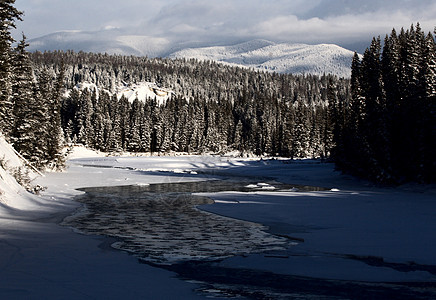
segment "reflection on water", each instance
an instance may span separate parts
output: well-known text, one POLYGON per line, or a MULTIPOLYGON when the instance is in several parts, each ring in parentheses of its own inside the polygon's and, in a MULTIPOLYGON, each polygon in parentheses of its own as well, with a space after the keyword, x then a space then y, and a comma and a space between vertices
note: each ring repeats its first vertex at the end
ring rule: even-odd
POLYGON ((225 217, 198 210, 196 206, 204 204, 213 204, 212 200, 206 197, 192 195, 192 193, 203 192, 236 191, 246 192, 256 190, 288 190, 296 187, 277 183, 252 183, 241 181, 214 180, 208 181, 181 183, 166 183, 143 186, 125 186, 90 188, 81 189, 87 193, 77 199, 86 205, 74 215, 65 219, 63 224, 73 227, 84 233, 111 236, 119 240, 112 246, 132 253, 144 261, 160 264, 169 264, 180 261, 193 260, 213 260, 231 256, 271 250, 282 249, 290 243, 287 239, 275 236, 266 232, 266 228, 260 224, 225 217))

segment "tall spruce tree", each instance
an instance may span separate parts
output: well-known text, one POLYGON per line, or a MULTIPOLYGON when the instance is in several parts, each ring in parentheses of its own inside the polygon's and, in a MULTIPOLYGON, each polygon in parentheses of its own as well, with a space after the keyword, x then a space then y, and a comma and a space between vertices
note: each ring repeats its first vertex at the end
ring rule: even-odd
POLYGON ((62 92, 63 88, 63 72, 61 71, 58 78, 55 80, 52 73, 49 69, 43 68, 37 76, 37 94, 34 96, 39 98, 39 102, 46 110, 44 120, 41 120, 40 128, 45 129, 40 132, 40 139, 44 141, 45 145, 44 159, 54 167, 62 167, 64 163, 60 153, 62 148, 63 136, 61 126, 61 117, 60 113, 62 92))
POLYGON ((9 135, 13 126, 13 109, 12 86, 12 50, 11 46, 14 41, 11 35, 11 29, 16 28, 15 21, 20 20, 23 13, 14 8, 15 0, 2 0, 0 3, 0 132, 3 132, 7 136, 9 135))
POLYGON ((14 144, 14 148, 26 158, 37 166, 42 168, 48 161, 46 156, 47 150, 46 144, 47 122, 47 110, 42 95, 38 93, 31 63, 26 47, 27 45, 25 35, 14 51, 13 68, 14 77, 12 89, 13 93, 12 97, 14 105, 13 111, 14 115, 14 123, 11 138, 14 144))

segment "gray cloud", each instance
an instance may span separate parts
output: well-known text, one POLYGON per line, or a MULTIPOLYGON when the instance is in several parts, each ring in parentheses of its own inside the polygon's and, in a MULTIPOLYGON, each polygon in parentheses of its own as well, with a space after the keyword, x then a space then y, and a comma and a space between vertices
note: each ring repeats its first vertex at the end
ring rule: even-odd
POLYGON ((17 0, 17 8, 25 11, 24 21, 19 24, 18 30, 23 31, 31 38, 62 30, 78 30, 93 31, 109 28, 119 27, 126 33, 165 38, 173 42, 194 41, 201 43, 222 43, 232 40, 238 41, 254 38, 262 38, 275 41, 350 44, 369 39, 373 36, 389 33, 392 28, 407 27, 412 23, 420 22, 424 30, 431 31, 436 24, 436 3, 432 0, 408 0, 390 1, 368 0, 364 1, 344 0, 267 0, 150 0, 146 1, 136 0, 117 1, 113 0, 76 0, 75 2, 54 0, 37 0, 21 1, 17 0))

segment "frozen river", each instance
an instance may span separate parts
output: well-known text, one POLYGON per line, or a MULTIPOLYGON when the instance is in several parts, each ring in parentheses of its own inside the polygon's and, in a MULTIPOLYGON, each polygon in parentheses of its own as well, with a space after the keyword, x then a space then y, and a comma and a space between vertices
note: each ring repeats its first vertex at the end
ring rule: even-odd
POLYGON ((68 170, 38 179, 37 183, 47 187, 37 202, 38 212, 20 213, 20 219, 8 214, 0 219, 0 277, 0 297, 19 299, 142 299, 202 299, 206 297, 264 299, 436 299, 436 242, 434 235, 436 228, 435 190, 433 186, 378 187, 335 172, 333 164, 309 160, 256 160, 206 156, 183 156, 179 157, 98 157, 70 160, 68 170), (67 212, 70 216, 64 220, 64 226, 57 225, 67 212), (83 234, 72 233, 69 227, 83 234), (58 206, 66 206, 57 213, 58 206))
MULTIPOLYGON (((365 222, 382 222, 373 216, 368 215, 366 220, 359 220, 354 216, 358 226, 351 224, 350 210, 360 209, 354 198, 358 197, 362 202, 362 191, 341 191, 330 186, 318 187, 285 183, 263 177, 230 172, 226 169, 218 171, 185 172, 182 181, 171 179, 164 183, 137 183, 132 185, 91 187, 79 189, 85 193, 75 199, 84 205, 73 215, 64 220, 63 224, 89 235, 101 235, 112 238, 112 247, 129 252, 141 262, 175 272, 184 280, 198 284, 197 292, 201 295, 223 298, 244 297, 251 299, 327 298, 364 299, 409 298, 424 299, 434 295, 434 281, 436 270, 432 265, 385 260, 379 249, 357 249, 362 245, 363 231, 368 236, 374 225, 365 222), (325 244, 317 249, 312 243, 309 233, 322 233, 317 243, 325 244), (308 214, 319 219, 302 223, 298 216, 306 218, 308 214), (324 224, 326 218, 330 221, 335 220, 336 227, 324 224), (349 250, 337 249, 343 246, 348 243, 349 250)), ((141 170, 148 176, 162 176, 162 172, 141 170)), ((181 176, 182 171, 175 173, 166 176, 181 176)), ((373 200, 380 196, 380 192, 371 196, 373 200)), ((383 242, 375 241, 381 247, 386 247, 383 242)), ((97 169, 102 166, 86 166, 97 169)))

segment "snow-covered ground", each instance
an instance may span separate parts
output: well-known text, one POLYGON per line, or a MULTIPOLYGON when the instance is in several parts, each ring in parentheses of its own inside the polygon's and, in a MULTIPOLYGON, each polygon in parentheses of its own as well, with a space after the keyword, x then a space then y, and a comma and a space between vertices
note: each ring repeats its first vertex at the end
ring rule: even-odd
MULTIPOLYGON (((48 175, 35 181, 48 188, 40 197, 30 196, 33 201, 37 201, 39 214, 20 218, 10 213, 5 204, 0 212, 0 279, 0 298, 75 298, 79 297, 100 298, 104 295, 108 298, 136 298, 147 297, 191 299, 197 296, 190 290, 197 285, 176 280, 173 273, 138 263, 133 257, 101 245, 103 238, 75 234, 69 229, 55 224, 77 205, 70 198, 81 193, 76 188, 84 187, 130 185, 146 185, 154 183, 184 182, 218 178, 222 176, 248 179, 252 192, 225 192, 201 194, 215 199, 215 204, 200 206, 203 210, 234 218, 260 223, 269 226, 270 233, 290 238, 299 244, 275 253, 237 256, 223 260, 217 264, 224 268, 239 268, 314 278, 366 282, 436 282, 436 202, 435 186, 410 185, 396 188, 380 188, 336 172, 333 165, 316 161, 265 160, 243 159, 206 156, 147 157, 103 157, 100 153, 84 159, 80 156, 91 154, 82 149, 74 154, 67 171, 48 175), (265 185, 266 177, 285 183, 295 184, 295 188, 284 191, 273 191, 274 184, 265 185), (324 191, 301 192, 297 184, 324 187, 324 191)), ((7 196, 10 201, 28 197, 19 193, 16 197, 7 196)), ((23 216, 26 211, 35 211, 35 206, 23 206, 23 216)))

